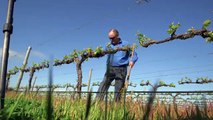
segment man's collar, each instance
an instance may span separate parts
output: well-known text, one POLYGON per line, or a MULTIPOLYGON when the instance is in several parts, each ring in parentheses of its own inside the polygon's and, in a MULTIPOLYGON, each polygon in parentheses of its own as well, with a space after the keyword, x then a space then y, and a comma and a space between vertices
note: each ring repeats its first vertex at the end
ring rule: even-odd
MULTIPOLYGON (((117 38, 119 39, 118 45, 119 43, 120 45, 122 42, 121 38, 117 38)), ((117 45, 117 44, 115 44, 112 42, 110 43, 113 45, 117 45)))

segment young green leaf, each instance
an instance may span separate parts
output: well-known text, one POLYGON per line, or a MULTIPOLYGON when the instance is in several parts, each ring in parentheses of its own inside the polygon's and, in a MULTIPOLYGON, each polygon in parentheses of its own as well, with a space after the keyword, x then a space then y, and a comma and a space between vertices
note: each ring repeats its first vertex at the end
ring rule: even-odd
POLYGON ((208 19, 204 21, 203 24, 202 29, 207 29, 207 27, 211 24, 211 20, 208 19))

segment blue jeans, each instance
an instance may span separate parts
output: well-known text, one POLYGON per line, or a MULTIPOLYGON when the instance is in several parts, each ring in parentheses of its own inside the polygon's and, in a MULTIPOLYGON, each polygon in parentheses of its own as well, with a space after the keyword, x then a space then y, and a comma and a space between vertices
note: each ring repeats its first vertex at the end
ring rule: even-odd
POLYGON ((126 76, 127 72, 127 66, 117 66, 119 67, 112 66, 108 66, 107 70, 104 76, 104 78, 102 82, 100 84, 96 98, 101 99, 99 100, 103 100, 105 95, 109 88, 113 80, 115 80, 115 92, 114 97, 115 101, 120 101, 121 97, 121 93, 120 93, 122 89, 124 86, 126 76))

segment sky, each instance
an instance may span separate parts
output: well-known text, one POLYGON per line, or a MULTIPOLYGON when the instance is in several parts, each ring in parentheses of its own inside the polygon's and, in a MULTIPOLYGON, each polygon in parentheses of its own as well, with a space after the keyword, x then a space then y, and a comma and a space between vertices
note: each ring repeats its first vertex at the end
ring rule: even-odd
MULTIPOLYGON (((104 46, 109 41, 108 36, 109 29, 116 28, 119 30, 121 39, 127 41, 131 44, 135 43, 139 46, 136 50, 139 58, 132 71, 130 79, 134 84, 138 84, 137 87, 129 87, 128 90, 148 90, 151 88, 138 86, 142 80, 148 80, 153 84, 162 79, 165 83, 172 83, 177 84, 175 88, 162 87, 158 89, 159 91, 198 90, 212 90, 213 83, 201 85, 179 85, 178 82, 184 77, 188 77, 195 81, 199 77, 204 77, 213 78, 213 43, 206 43, 204 38, 196 37, 183 41, 177 40, 170 42, 151 46, 147 48, 141 47, 137 41, 136 33, 140 32, 144 34, 148 37, 157 40, 161 40, 170 36, 167 32, 168 27, 172 22, 181 24, 180 28, 177 30, 176 34, 181 34, 186 32, 188 28, 194 27, 196 29, 200 29, 203 22, 207 19, 213 20, 213 0, 152 0, 147 3, 140 4, 135 0, 104 0, 106 1, 94 0, 87 1, 83 0, 27 0, 16 0, 14 10, 14 20, 13 25, 14 29, 10 41, 10 55, 8 63, 8 70, 16 66, 22 65, 27 48, 31 45, 32 49, 27 66, 30 66, 34 63, 38 63, 48 60, 50 55, 58 59, 62 59, 64 55, 72 53, 74 49, 79 50, 90 47, 94 49, 98 46, 104 46)), ((83 83, 87 83, 89 76, 89 70, 93 69, 91 82, 102 81, 106 68, 106 57, 90 59, 82 64, 83 76, 83 83)), ((53 68, 53 83, 63 85, 67 83, 76 84, 77 77, 75 65, 73 62, 72 64, 59 66, 53 68)), ((37 85, 46 85, 48 82, 48 68, 35 73, 37 85)), ((2 29, 6 19, 8 0, 2 0, 0 3, 0 25, 2 29)), ((26 86, 29 79, 29 73, 25 73, 22 81, 21 86, 26 86)), ((18 74, 11 77, 10 86, 12 87, 16 85, 18 74)), ((2 48, 4 35, 3 32, 0 32, 0 48, 2 48)), ((213 30, 213 25, 209 25, 209 29, 213 30)), ((93 87, 93 91, 97 91, 97 87, 93 87)), ((113 91, 114 87, 110 87, 110 90, 113 91)))

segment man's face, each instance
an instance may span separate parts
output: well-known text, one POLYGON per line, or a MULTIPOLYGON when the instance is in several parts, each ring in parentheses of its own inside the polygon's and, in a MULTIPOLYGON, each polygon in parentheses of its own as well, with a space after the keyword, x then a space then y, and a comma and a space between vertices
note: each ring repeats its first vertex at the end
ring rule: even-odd
POLYGON ((115 33, 111 31, 110 33, 109 31, 108 37, 109 35, 109 39, 113 42, 116 42, 118 37, 115 33))

